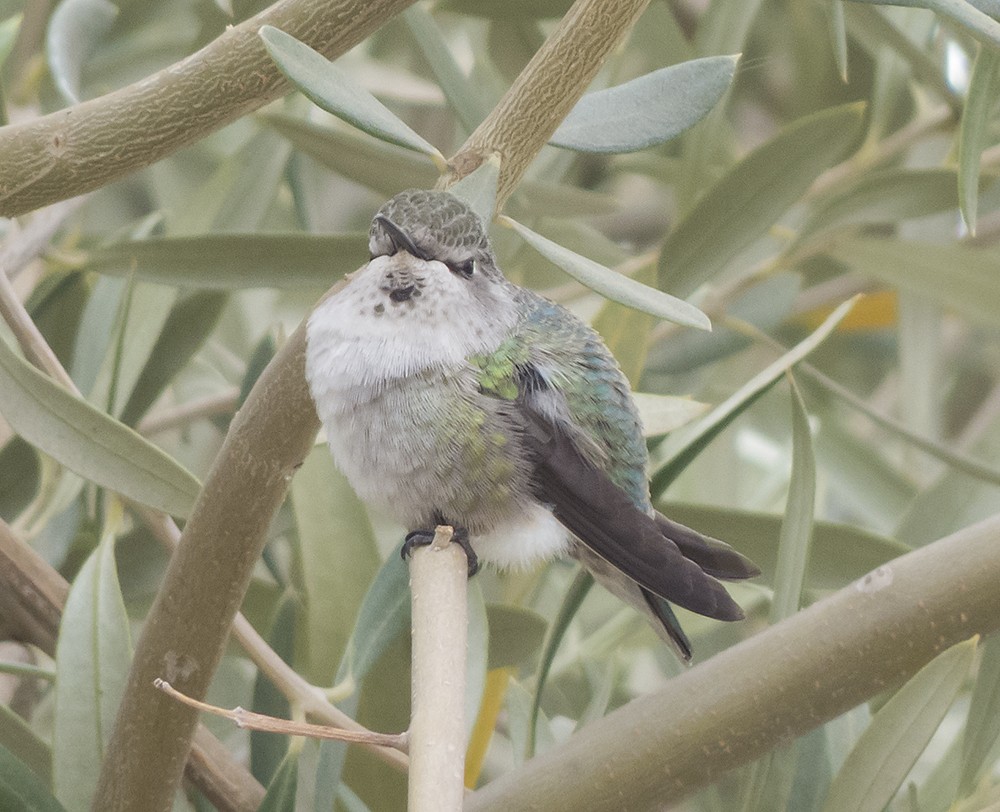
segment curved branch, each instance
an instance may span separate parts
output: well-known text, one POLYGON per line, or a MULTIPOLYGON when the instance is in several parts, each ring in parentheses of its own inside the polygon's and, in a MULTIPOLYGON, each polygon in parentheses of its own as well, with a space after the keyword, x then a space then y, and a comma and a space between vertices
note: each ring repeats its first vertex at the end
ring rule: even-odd
POLYGON ((719 778, 724 771, 750 762, 878 694, 901 684, 941 651, 976 634, 991 634, 1000 628, 1000 516, 995 516, 885 565, 824 600, 671 680, 662 690, 632 702, 582 730, 564 744, 500 778, 467 799, 466 812, 587 809, 596 812, 666 806, 719 778))
POLYGON ((576 0, 557 28, 536 53, 497 105, 473 133, 450 162, 452 173, 444 182, 448 185, 471 173, 495 151, 502 157, 498 184, 496 210, 500 210, 532 161, 585 91, 607 57, 628 32, 650 0, 576 0))
POLYGON ((166 69, 116 91, 24 123, 0 128, 0 216, 12 216, 100 187, 159 160, 286 93, 290 87, 271 60, 256 32, 264 25, 276 26, 331 58, 347 51, 414 0, 281 0, 264 11, 225 32, 202 49, 166 69))

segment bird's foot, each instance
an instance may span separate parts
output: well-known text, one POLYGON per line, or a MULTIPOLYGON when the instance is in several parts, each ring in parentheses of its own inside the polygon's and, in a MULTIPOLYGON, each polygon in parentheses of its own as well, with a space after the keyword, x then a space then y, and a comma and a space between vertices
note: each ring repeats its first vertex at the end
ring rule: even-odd
MULTIPOLYGON (((454 528, 451 541, 461 546, 467 557, 468 563, 468 577, 472 577, 478 572, 480 565, 477 555, 472 547, 467 529, 462 528, 454 528)), ((435 530, 414 530, 407 534, 401 549, 401 557, 405 560, 409 557, 414 547, 431 545, 435 536, 435 530)))

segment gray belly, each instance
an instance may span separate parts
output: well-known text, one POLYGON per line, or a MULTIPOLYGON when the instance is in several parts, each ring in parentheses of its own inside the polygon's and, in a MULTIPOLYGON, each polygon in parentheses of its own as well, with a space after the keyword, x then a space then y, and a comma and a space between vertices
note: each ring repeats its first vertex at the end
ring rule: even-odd
POLYGON ((528 471, 519 430, 509 404, 480 394, 473 372, 466 370, 436 371, 391 382, 362 400, 354 392, 327 401, 326 413, 321 415, 335 460, 361 498, 382 508, 408 529, 431 527, 441 520, 469 529, 473 534, 486 533, 517 515, 531 503, 528 485, 528 471))

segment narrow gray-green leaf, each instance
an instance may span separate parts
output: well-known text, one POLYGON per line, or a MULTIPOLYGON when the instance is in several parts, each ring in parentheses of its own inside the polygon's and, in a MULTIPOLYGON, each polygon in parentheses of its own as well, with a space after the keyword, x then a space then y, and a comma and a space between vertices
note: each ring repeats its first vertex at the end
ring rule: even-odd
POLYGON ((450 192, 465 201, 487 226, 492 222, 496 203, 496 196, 500 170, 500 160, 498 156, 494 155, 484 162, 473 172, 466 176, 449 188, 450 192))
POLYGON ((367 512, 343 476, 335 467, 328 449, 317 445, 310 453, 292 481, 291 490, 292 505, 296 524, 307 615, 305 635, 309 655, 307 677, 317 684, 330 684, 343 655, 367 588, 378 570, 380 562, 367 512))
POLYGON ((487 609, 489 632, 489 650, 488 669, 493 670, 500 668, 520 668, 528 665, 538 653, 544 638, 547 624, 544 618, 530 610, 515 606, 496 604, 488 604, 487 609))
POLYGON ((929 9, 955 22, 967 30, 970 35, 980 41, 993 47, 1000 47, 1000 24, 971 3, 964 0, 856 0, 854 1, 878 5, 889 5, 929 9))
POLYGON ((994 327, 1000 324, 1000 276, 996 273, 1000 255, 994 248, 975 248, 960 244, 935 244, 920 242, 856 238, 838 241, 828 253, 848 267, 886 283, 924 295, 964 314, 974 320, 994 327))
POLYGON ((67 103, 76 105, 80 100, 81 78, 85 62, 96 49, 113 24, 118 14, 119 8, 108 0, 62 0, 53 12, 46 31, 46 52, 53 81, 67 103))
POLYGON ((313 49, 284 32, 270 26, 263 26, 258 33, 272 58, 280 70, 303 94, 320 107, 379 139, 428 155, 440 166, 445 166, 445 160, 438 150, 415 132, 373 96, 354 82, 348 74, 313 49))
POLYGON ((833 782, 822 812, 881 812, 893 797, 931 738, 960 690, 975 656, 976 643, 974 639, 953 646, 924 667, 880 709, 847 758, 833 782))
POLYGON ((91 798, 96 787, 104 748, 110 736, 129 670, 131 655, 129 624, 116 572, 113 534, 106 532, 101 542, 80 570, 68 595, 56 650, 57 681, 53 749, 53 780, 56 796, 70 812, 89 810, 91 798))
POLYGON ((661 253, 659 275, 662 288, 678 296, 688 296, 722 269, 741 251, 763 235, 806 191, 819 174, 844 155, 860 135, 864 109, 863 104, 852 104, 821 111, 794 122, 769 141, 749 154, 708 190, 669 235, 661 253))
MULTIPOLYGON (((42 781, 47 785, 51 783, 51 747, 39 737, 26 721, 6 704, 0 704, 0 750, 6 750, 22 762, 42 781)), ((0 802, 3 798, 2 789, 0 791, 0 802)), ((1 801, 0 808, 4 808, 1 801)), ((3 771, 0 766, 0 775, 3 771)))
POLYGON ((994 636, 985 641, 981 648, 981 657, 962 742, 962 769, 960 787, 962 796, 971 795, 980 777, 989 764, 988 757, 1000 735, 1000 637, 994 636))
POLYGON ((467 133, 471 133, 486 116, 488 110, 482 102, 482 97, 463 73, 452 55, 447 41, 442 34, 431 13, 419 5, 412 5, 403 12, 402 16, 423 56, 441 87, 447 101, 467 133))
POLYGON ((200 489, 199 481, 172 458, 127 427, 70 393, 22 359, 0 337, 0 413, 23 438, 77 474, 138 502, 176 516, 187 516, 200 489))
POLYGON ((841 78, 845 84, 848 80, 848 54, 847 35, 844 14, 844 0, 832 0, 828 9, 829 19, 829 28, 835 61, 841 78))
POLYGON ((892 168, 862 174, 851 178, 847 185, 841 185, 815 200, 809 218, 799 231, 796 243, 801 243, 805 238, 834 226, 865 223, 894 223, 954 209, 956 202, 955 193, 957 174, 954 169, 946 168, 912 169, 908 168, 892 168))
POLYGON ((973 67, 958 134, 958 182, 959 200, 963 218, 970 233, 975 234, 978 204, 978 192, 981 154, 987 143, 990 122, 996 109, 997 96, 1000 91, 1000 52, 996 48, 980 45, 973 67))
POLYGON ((342 683, 349 679, 355 685, 360 683, 374 664, 390 645, 408 629, 410 620, 410 596, 408 567, 397 551, 393 551, 377 572, 363 599, 356 621, 337 675, 337 682, 342 683))
POLYGON ((6 19, 0 21, 0 67, 2 67, 7 58, 13 49, 17 36, 22 18, 22 14, 16 14, 6 19))
POLYGON ((660 494, 700 451, 713 438, 741 412, 779 379, 784 373, 814 350, 835 328, 851 309, 857 299, 851 299, 837 307, 815 331, 754 376, 722 403, 701 419, 673 434, 667 441, 665 454, 667 461, 654 475, 651 487, 653 494, 660 494))
POLYGON ((813 525, 816 481, 816 468, 808 417, 801 394, 793 378, 789 375, 792 419, 792 462, 786 508, 778 544, 778 553, 770 620, 772 624, 792 615, 799 609, 811 543, 813 525))
POLYGON ((296 801, 298 774, 298 751, 291 751, 283 760, 269 785, 264 798, 258 808, 257 812, 294 812, 296 808, 296 801))
POLYGON ((190 288, 222 290, 262 287, 285 289, 294 288, 325 288, 344 275, 358 269, 367 260, 367 234, 360 233, 317 235, 301 233, 275 234, 213 234, 190 237, 168 237, 124 242, 94 250, 88 256, 80 270, 119 276, 134 272, 137 278, 190 288))
POLYGON ((511 219, 504 217, 501 221, 511 227, 533 248, 578 281, 609 299, 678 324, 705 330, 711 330, 709 319, 699 309, 683 300, 657 290, 617 273, 542 236, 511 219))
POLYGON ((388 197, 408 188, 431 188, 440 174, 433 164, 425 158, 410 151, 372 138, 345 127, 334 128, 278 113, 259 116, 266 123, 286 138, 300 151, 330 170, 388 197))
POLYGON ((0 808, 20 812, 67 812, 64 808, 49 791, 45 782, 19 759, 0 745, 0 808))
POLYGON ((624 153, 638 151, 670 140, 703 118, 720 100, 732 81, 738 56, 716 56, 688 61, 657 70, 612 88, 586 94, 576 104, 550 139, 552 145, 584 152, 609 153, 624 153))

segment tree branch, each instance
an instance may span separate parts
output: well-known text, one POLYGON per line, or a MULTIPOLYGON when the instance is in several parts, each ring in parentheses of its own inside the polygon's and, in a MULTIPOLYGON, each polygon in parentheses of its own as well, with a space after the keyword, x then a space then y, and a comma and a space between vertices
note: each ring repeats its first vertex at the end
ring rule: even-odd
POLYGON ((22 124, 0 127, 0 216, 13 216, 100 187, 159 160, 288 92, 289 86, 271 60, 257 34, 262 25, 271 25, 283 30, 327 56, 337 57, 366 37, 414 0, 281 0, 259 14, 227 30, 208 45, 178 63, 118 90, 22 124))
POLYGON ((890 562, 824 600, 671 680, 662 690, 632 702, 574 735, 569 741, 488 785, 467 800, 466 812, 529 810, 607 810, 661 808, 716 780, 726 771, 750 762, 878 694, 901 684, 940 652, 976 634, 990 634, 1000 628, 1000 516, 996 516, 890 562))
POLYGON ((526 169, 585 91, 607 57, 633 26, 650 0, 577 0, 551 35, 533 57, 487 118, 481 123, 450 162, 452 174, 444 180, 444 185, 450 185, 473 171, 495 151, 502 157, 495 209, 499 211, 522 177, 526 169))

